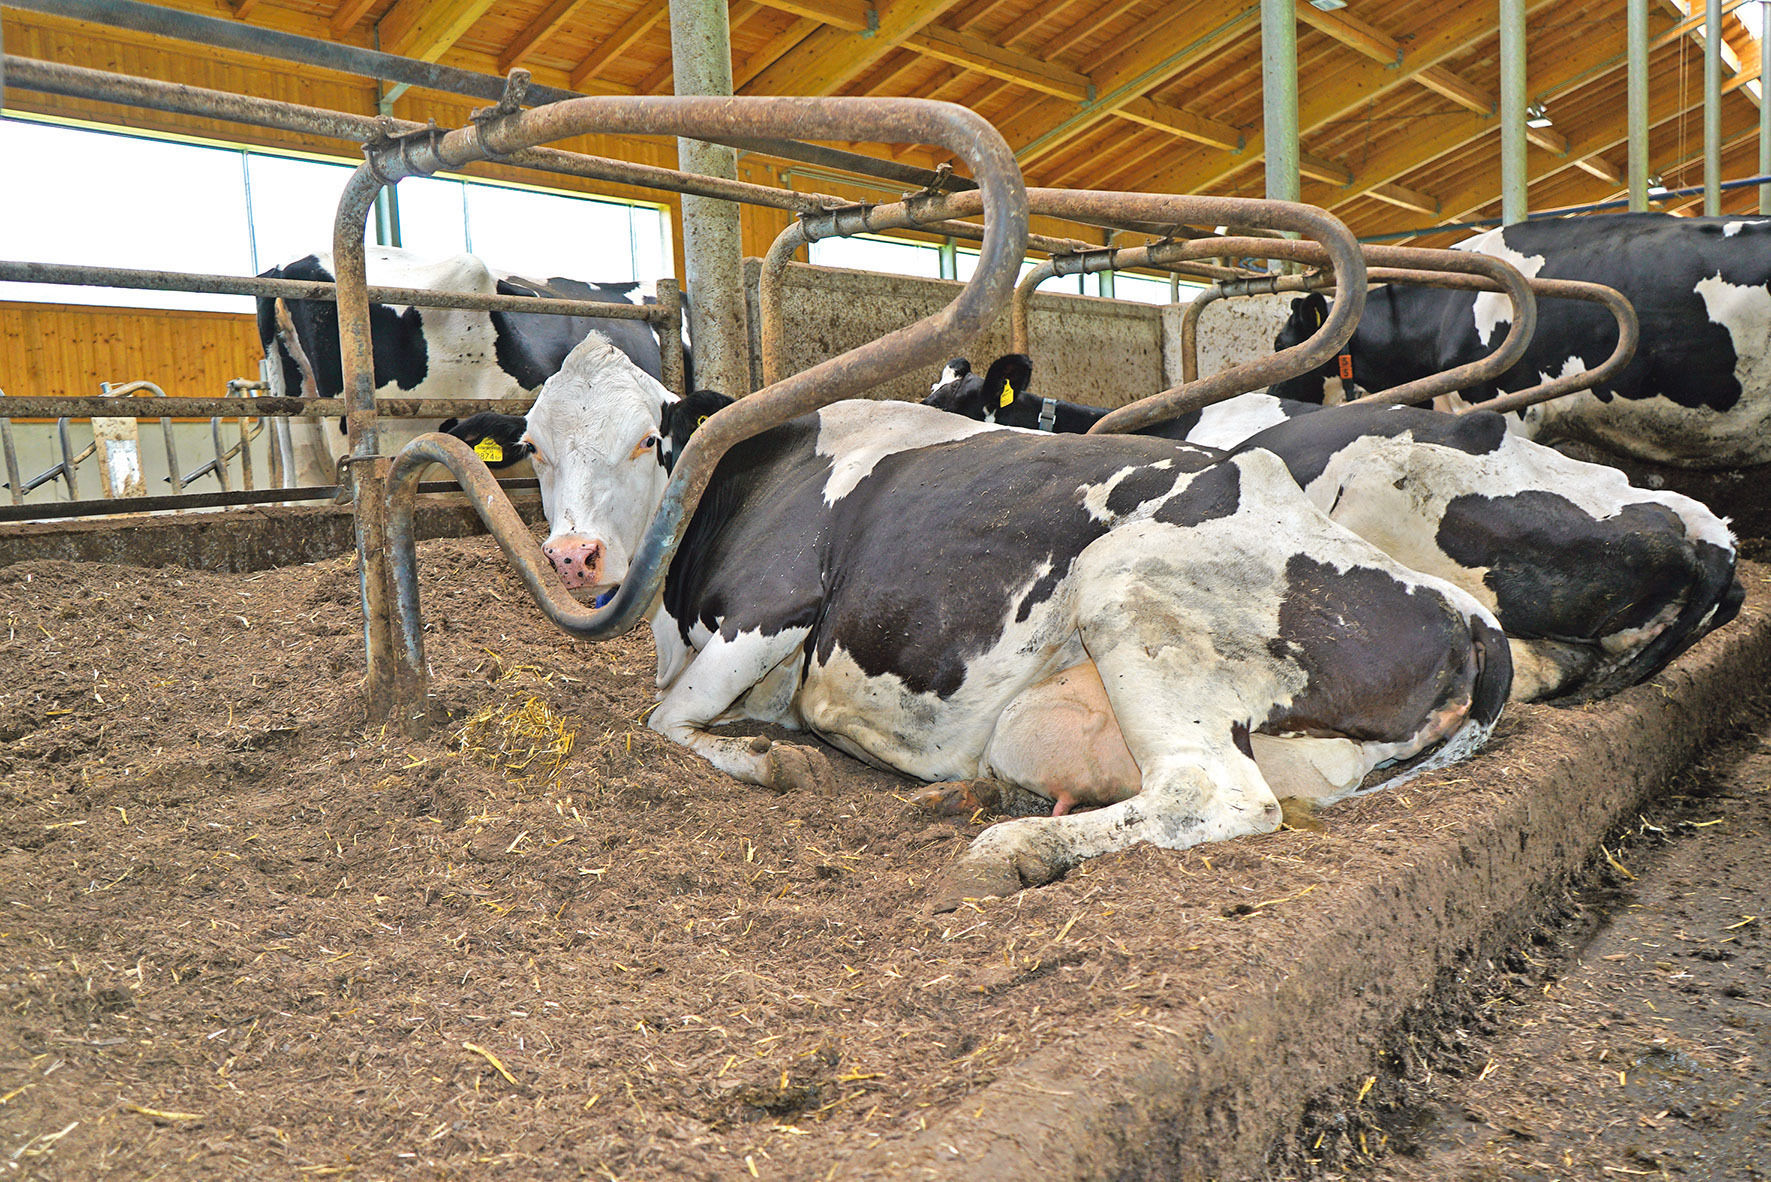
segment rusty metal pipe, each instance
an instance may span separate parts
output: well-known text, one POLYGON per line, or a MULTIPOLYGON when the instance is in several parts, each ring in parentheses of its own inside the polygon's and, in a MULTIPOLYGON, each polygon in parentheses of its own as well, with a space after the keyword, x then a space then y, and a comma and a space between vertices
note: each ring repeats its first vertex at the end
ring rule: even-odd
MULTIPOLYGON (((959 154, 979 180, 978 207, 991 215, 975 276, 942 311, 764 389, 720 411, 689 439, 619 590, 607 606, 555 620, 564 630, 591 640, 623 634, 647 612, 717 462, 732 446, 802 413, 874 386, 910 368, 943 358, 990 323, 1010 295, 1027 233, 1026 198, 1013 155, 993 127, 970 111, 951 104, 909 99, 660 97, 572 100, 525 112, 506 107, 460 131, 369 146, 367 161, 347 185, 335 223, 341 347, 353 413, 369 394, 368 300, 356 293, 364 282, 362 238, 373 196, 386 183, 570 135, 598 132, 687 136, 777 134, 823 140, 870 140, 935 144, 959 154)), ((396 692, 392 706, 412 726, 423 711, 424 672, 416 601, 378 629, 373 614, 379 605, 364 591, 371 669, 371 708, 382 688, 396 692), (400 662, 398 675, 376 669, 389 660, 400 662)), ((405 481, 385 504, 388 523, 398 536, 413 508, 405 481)), ((357 476, 359 522, 363 521, 368 486, 357 476)), ((371 540, 371 529, 359 525, 359 546, 371 540)), ((360 549, 367 578, 371 555, 360 549)), ((402 570, 395 582, 416 576, 402 570)))
MULTIPOLYGON (((1129 208, 1131 220, 1152 220, 1173 228, 1191 224, 1244 226, 1253 222, 1312 235, 1335 244, 1327 251, 1358 279, 1346 285, 1343 297, 1364 301, 1364 267, 1351 234, 1338 219, 1312 206, 1252 199, 1082 190, 1028 189, 1029 212, 1083 221, 1112 217, 1129 208)), ((984 209, 976 192, 918 194, 898 203, 850 207, 804 215, 780 234, 765 256, 759 283, 760 332, 765 381, 778 379, 785 366, 781 355, 780 292, 789 259, 800 246, 822 238, 896 229, 921 228, 979 214, 984 209)), ((1141 259, 1124 266, 1164 266, 1171 262, 1188 263, 1232 253, 1259 255, 1281 238, 1204 236, 1121 251, 1120 257, 1141 259)), ((1359 309, 1343 316, 1338 299, 1331 319, 1335 331, 1350 335, 1359 309)))
POLYGON ((1600 284, 1568 280, 1532 280, 1532 287, 1540 297, 1577 299, 1602 304, 1611 312, 1618 325, 1619 341, 1606 360, 1592 370, 1546 381, 1532 387, 1463 408, 1459 413, 1481 410, 1503 413, 1521 409, 1597 386, 1610 378, 1628 364, 1639 343, 1639 321, 1631 302, 1615 289, 1600 284))
MULTIPOLYGON (((4 406, 11 417, 123 417, 144 420, 167 414, 177 417, 261 417, 279 416, 308 419, 346 417, 347 410, 339 399, 284 396, 259 398, 245 398, 168 396, 165 404, 148 411, 137 398, 74 395, 58 396, 9 395, 4 406)), ((392 397, 375 399, 378 414, 393 418, 465 416, 487 410, 523 414, 534 399, 530 398, 486 399, 419 399, 392 397)))
POLYGON ((1182 384, 1194 382, 1198 377, 1197 344, 1199 320, 1210 304, 1222 299, 1256 295, 1320 290, 1333 287, 1333 277, 1319 270, 1308 274, 1268 276, 1222 281, 1204 289, 1189 302, 1182 313, 1181 336, 1182 384))
MULTIPOLYGON (((337 139, 360 144, 390 135, 423 132, 427 125, 382 116, 366 116, 12 56, 4 58, 8 83, 21 89, 184 114, 337 139)), ((510 154, 505 162, 557 174, 736 201, 794 211, 813 211, 844 203, 837 198, 703 176, 694 173, 552 149, 537 148, 510 154)))
MULTIPOLYGON (((1495 353, 1471 365, 1428 377, 1384 394, 1378 401, 1417 401, 1458 387, 1475 373, 1479 377, 1498 375, 1522 354, 1535 327, 1536 305, 1527 281, 1516 269, 1498 259, 1457 251, 1361 246, 1362 260, 1387 269, 1394 279, 1404 271, 1455 273, 1486 277, 1502 287, 1514 305, 1514 320, 1507 336, 1495 353)), ((1309 371, 1326 362, 1352 336, 1350 327, 1330 348, 1322 347, 1331 338, 1330 327, 1340 310, 1338 297, 1323 328, 1305 342, 1274 354, 1157 394, 1165 413, 1153 421, 1172 418, 1309 371)), ((1339 269, 1315 243, 1266 241, 1246 253, 1339 269)), ((1193 244, 1163 244, 1145 249, 1165 252, 1193 244)), ((1117 429, 1112 413, 1094 429, 1117 429)), ((1361 267, 1362 286, 1367 272, 1361 267)))
MULTIPOLYGON (((336 301, 336 283, 254 277, 0 260, 0 281, 101 286, 141 290, 180 291, 329 302, 336 301)), ((372 286, 367 291, 372 302, 400 305, 644 320, 662 323, 670 315, 666 309, 653 305, 443 291, 431 289, 372 286)))

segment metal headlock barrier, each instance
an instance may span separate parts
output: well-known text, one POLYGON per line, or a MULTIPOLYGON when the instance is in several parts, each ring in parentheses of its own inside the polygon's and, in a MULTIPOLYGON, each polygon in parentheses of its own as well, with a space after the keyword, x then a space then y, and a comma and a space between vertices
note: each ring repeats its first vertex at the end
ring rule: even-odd
POLYGON ((354 453, 350 470, 354 483, 369 670, 367 692, 371 713, 395 718, 409 732, 428 726, 426 681, 413 530, 413 487, 425 467, 438 462, 453 472, 544 613, 561 629, 585 639, 607 639, 631 629, 649 608, 716 464, 729 448, 778 424, 937 360, 987 327, 1009 299, 1027 240, 1027 199, 1012 153, 992 125, 962 107, 918 99, 633 97, 571 100, 525 111, 503 102, 469 128, 374 143, 341 196, 334 236, 345 395, 354 453), (604 607, 586 609, 569 596, 533 537, 517 520, 483 464, 461 441, 432 433, 412 442, 395 459, 377 454, 363 232, 378 192, 399 179, 520 151, 540 142, 591 132, 670 135, 689 138, 787 136, 834 140, 932 143, 958 154, 977 180, 973 213, 988 211, 977 269, 951 302, 937 313, 749 395, 711 417, 688 441, 620 588, 604 607))

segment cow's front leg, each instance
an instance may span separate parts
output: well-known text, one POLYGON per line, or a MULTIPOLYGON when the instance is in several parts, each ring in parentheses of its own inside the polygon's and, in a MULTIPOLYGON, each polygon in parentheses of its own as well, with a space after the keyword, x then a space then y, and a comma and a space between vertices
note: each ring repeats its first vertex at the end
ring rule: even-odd
POLYGON ((770 634, 752 630, 730 638, 716 634, 678 676, 648 720, 648 725, 736 778, 784 792, 827 782, 832 774, 826 757, 814 748, 754 738, 717 736, 707 729, 722 718, 758 716, 746 711, 740 702, 761 684, 778 688, 783 678, 794 679, 790 665, 803 660, 802 644, 809 630, 801 628, 770 634))

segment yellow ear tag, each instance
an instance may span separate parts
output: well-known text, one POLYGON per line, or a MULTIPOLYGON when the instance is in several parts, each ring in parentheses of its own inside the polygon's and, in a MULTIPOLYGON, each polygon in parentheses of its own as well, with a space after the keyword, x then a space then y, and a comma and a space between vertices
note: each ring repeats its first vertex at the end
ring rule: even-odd
POLYGON ((1016 393, 1011 383, 1005 381, 999 404, 999 409, 1009 407, 1015 399, 1016 393))
POLYGON ((697 420, 697 427, 704 425, 711 416, 707 415, 700 415, 697 420))
POLYGON ((494 439, 487 437, 478 442, 473 449, 475 454, 483 461, 489 463, 502 461, 504 455, 503 450, 499 443, 494 439))

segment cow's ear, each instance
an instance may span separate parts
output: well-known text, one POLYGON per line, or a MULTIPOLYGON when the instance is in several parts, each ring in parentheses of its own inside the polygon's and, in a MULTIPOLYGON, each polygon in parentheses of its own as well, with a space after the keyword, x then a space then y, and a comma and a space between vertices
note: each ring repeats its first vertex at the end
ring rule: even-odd
POLYGON ((534 449, 522 439, 527 429, 526 416, 505 415, 494 412, 482 412, 462 421, 451 419, 438 426, 440 431, 468 443, 489 468, 498 469, 510 466, 530 456, 534 449))
POLYGON ((686 398, 663 404, 660 429, 665 442, 658 454, 667 471, 673 470, 676 457, 680 455, 690 436, 712 416, 736 400, 712 390, 696 390, 686 398))
POLYGON ((1317 292, 1310 292, 1291 302, 1293 317, 1308 331, 1312 333, 1325 322, 1328 314, 1328 305, 1324 296, 1317 292))
POLYGON ((1026 354, 1006 354, 992 363, 984 379, 982 391, 984 407, 988 410, 1004 409, 1013 404, 1017 397, 1027 393, 1031 379, 1031 360, 1026 354))

